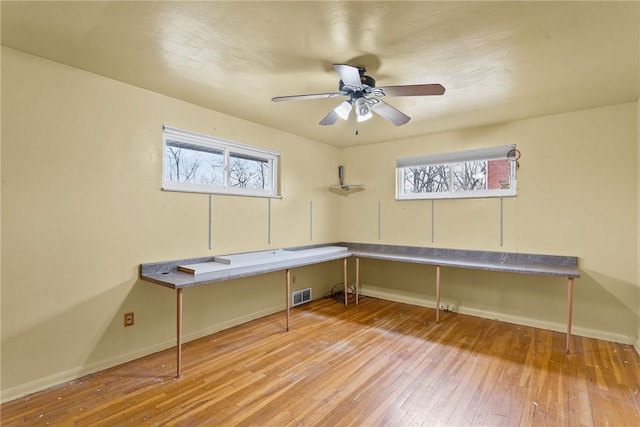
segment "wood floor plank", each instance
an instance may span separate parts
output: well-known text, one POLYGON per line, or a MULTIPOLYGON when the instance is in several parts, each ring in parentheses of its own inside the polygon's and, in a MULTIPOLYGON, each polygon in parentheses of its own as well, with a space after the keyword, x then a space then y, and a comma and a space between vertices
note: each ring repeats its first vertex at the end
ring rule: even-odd
POLYGON ((1 405, 1 426, 61 425, 66 426, 279 426, 302 425, 339 426, 483 425, 498 426, 640 426, 640 358, 631 346, 573 336, 571 355, 564 352, 564 334, 452 313, 444 313, 438 325, 433 309, 364 297, 359 306, 342 304, 326 298, 291 309, 291 331, 285 332, 281 312, 184 344, 183 355, 183 378, 175 379, 175 354, 173 348, 1 405))

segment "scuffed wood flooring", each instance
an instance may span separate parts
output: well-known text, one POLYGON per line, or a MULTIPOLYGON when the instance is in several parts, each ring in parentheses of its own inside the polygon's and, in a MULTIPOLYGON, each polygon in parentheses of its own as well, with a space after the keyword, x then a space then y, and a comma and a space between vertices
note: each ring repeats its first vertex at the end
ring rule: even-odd
POLYGON ((2 405, 2 426, 42 425, 87 426, 285 426, 292 425, 343 426, 463 426, 468 425, 499 426, 640 426, 640 358, 631 346, 573 336, 571 354, 564 353, 565 334, 445 312, 439 325, 435 323, 435 310, 364 297, 359 306, 346 307, 330 299, 323 299, 292 309, 291 332, 284 332, 284 314, 278 313, 184 344, 182 379, 175 379, 175 350, 169 349, 2 405))

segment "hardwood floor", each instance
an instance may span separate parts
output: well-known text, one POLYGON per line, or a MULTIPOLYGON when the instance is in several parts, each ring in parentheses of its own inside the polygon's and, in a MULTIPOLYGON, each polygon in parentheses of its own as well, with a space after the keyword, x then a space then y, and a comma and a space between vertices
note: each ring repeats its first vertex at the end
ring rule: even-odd
POLYGON ((545 426, 636 426, 640 425, 640 358, 631 346, 573 336, 573 354, 564 354, 565 336, 559 333, 445 312, 439 325, 435 323, 435 310, 370 298, 363 298, 358 306, 345 306, 327 298, 292 309, 291 332, 283 332, 284 318, 282 312, 185 344, 183 355, 183 378, 174 380, 175 354, 171 349, 2 405, 2 426, 35 425, 123 426, 134 425, 227 426, 231 425, 408 426, 462 425, 545 426))

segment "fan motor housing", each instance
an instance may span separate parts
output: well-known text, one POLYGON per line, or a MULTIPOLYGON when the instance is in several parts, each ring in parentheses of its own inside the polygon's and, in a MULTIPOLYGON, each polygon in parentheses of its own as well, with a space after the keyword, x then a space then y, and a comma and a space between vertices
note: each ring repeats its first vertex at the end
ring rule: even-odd
MULTIPOLYGON (((368 86, 368 88, 363 88, 363 92, 369 93, 371 88, 375 88, 375 79, 367 75, 361 74, 360 77, 361 82, 364 86, 368 86)), ((339 92, 345 94, 349 93, 349 91, 345 91, 344 88, 344 83, 341 79, 339 82, 339 92)))

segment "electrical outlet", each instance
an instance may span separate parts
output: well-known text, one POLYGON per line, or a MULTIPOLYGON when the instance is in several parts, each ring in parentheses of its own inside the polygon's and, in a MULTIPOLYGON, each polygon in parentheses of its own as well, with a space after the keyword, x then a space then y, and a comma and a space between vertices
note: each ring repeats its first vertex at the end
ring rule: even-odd
POLYGON ((297 276, 293 275, 291 280, 292 282, 292 284, 296 284, 296 277, 297 276))
POLYGON ((126 327, 135 325, 134 324, 134 312, 129 312, 124 314, 124 326, 126 327))
POLYGON ((441 302, 439 306, 440 311, 455 312, 455 305, 441 302))

